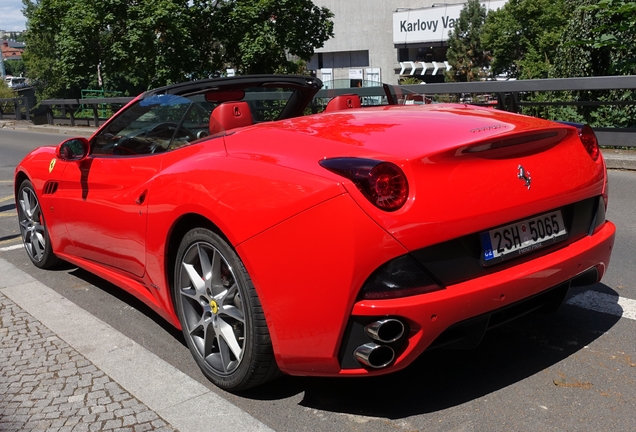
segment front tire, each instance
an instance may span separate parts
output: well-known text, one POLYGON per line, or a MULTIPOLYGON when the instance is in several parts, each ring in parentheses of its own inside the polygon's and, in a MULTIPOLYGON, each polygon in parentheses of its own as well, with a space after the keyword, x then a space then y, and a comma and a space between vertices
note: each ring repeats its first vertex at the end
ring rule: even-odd
POLYGON ((53 267, 60 261, 53 253, 48 232, 40 204, 32 184, 29 180, 24 180, 21 184, 18 191, 18 216, 23 243, 29 257, 35 266, 44 269, 48 269, 53 267))
POLYGON ((219 236, 208 229, 196 228, 186 234, 180 244, 175 264, 174 294, 176 309, 187 345, 204 375, 219 387, 232 391, 242 390, 262 384, 278 375, 278 370, 273 354, 270 336, 259 299, 249 276, 240 259, 232 248, 219 236))

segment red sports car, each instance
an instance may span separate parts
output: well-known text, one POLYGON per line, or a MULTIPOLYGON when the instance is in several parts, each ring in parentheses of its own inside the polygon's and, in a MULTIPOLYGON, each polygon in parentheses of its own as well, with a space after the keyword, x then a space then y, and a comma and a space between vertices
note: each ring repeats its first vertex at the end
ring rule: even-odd
POLYGON ((89 139, 75 138, 33 151, 16 167, 15 190, 21 231, 28 256, 37 267, 50 268, 59 258, 88 270, 134 294, 183 332, 191 353, 205 375, 223 389, 238 390, 261 384, 280 374, 326 376, 378 375, 403 369, 427 349, 476 347, 486 330, 534 310, 556 310, 570 287, 598 283, 608 266, 616 229, 605 217, 607 201, 607 172, 593 130, 489 109, 456 104, 409 105, 401 102, 395 87, 383 86, 381 96, 339 95, 330 100, 322 113, 314 98, 322 83, 313 77, 255 76, 204 80, 165 87, 143 93, 114 116, 89 139))

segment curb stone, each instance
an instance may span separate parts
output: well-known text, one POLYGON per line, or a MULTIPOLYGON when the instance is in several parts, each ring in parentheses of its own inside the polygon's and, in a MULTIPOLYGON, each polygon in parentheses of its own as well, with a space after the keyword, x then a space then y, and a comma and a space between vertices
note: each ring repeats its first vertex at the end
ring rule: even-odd
POLYGON ((137 431, 150 430, 192 432, 207 431, 212 424, 216 431, 255 431, 272 432, 270 428, 122 334, 0 257, 0 318, 2 322, 0 333, 0 430, 21 430, 80 431, 113 429, 137 431), (152 425, 130 428, 124 427, 124 417, 131 414, 127 411, 119 411, 136 405, 135 422, 152 425), (52 426, 60 410, 68 416, 62 426, 52 426), (5 422, 19 422, 30 425, 19 429, 6 428, 5 422), (39 422, 51 419, 51 425, 37 426, 39 422), (17 392, 7 393, 13 384, 17 392), (123 400, 130 400, 131 406, 124 406, 123 400), (77 406, 77 412, 70 412, 77 406))
POLYGON ((0 385, 0 430, 27 431, 45 430, 52 431, 106 430, 171 432, 176 431, 155 413, 101 371, 69 345, 0 291, 0 365, 2 369, 0 385))

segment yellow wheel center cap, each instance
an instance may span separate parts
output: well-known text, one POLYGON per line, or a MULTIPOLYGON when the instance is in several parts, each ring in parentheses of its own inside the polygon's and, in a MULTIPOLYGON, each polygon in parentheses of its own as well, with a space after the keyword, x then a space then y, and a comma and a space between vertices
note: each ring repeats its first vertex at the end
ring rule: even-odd
POLYGON ((210 307, 213 314, 217 314, 219 308, 218 305, 215 300, 211 300, 210 303, 210 307))

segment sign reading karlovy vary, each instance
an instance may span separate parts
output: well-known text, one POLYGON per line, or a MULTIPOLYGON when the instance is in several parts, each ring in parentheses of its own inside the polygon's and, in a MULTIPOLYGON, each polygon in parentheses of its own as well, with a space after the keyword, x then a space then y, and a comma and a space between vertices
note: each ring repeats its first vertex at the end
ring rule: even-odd
MULTIPOLYGON (((415 9, 399 11, 393 14, 393 38, 394 44, 403 44, 429 42, 439 42, 447 40, 449 32, 453 30, 455 24, 459 17, 464 4, 457 4, 455 5, 444 5, 422 9, 415 9)), ((481 1, 480 3, 489 10, 496 10, 503 6, 508 0, 498 0, 496 1, 481 1)))

